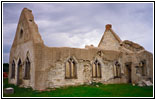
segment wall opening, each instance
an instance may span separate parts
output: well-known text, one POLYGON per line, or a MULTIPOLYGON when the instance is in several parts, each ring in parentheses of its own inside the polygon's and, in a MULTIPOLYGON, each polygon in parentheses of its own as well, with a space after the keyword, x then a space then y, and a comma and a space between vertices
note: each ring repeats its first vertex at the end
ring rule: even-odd
POLYGON ((28 57, 27 57, 25 62, 24 75, 24 79, 28 79, 29 81, 30 77, 30 70, 31 64, 28 57))
POLYGON ((65 69, 65 78, 68 79, 76 78, 77 77, 76 72, 76 63, 74 59, 72 58, 71 58, 66 62, 65 69))
POLYGON ((119 62, 117 61, 116 60, 114 67, 114 78, 121 78, 121 66, 119 62))
POLYGON ((17 73, 17 85, 23 84, 22 83, 22 63, 20 58, 18 62, 17 73))
POLYGON ((141 72, 140 74, 143 76, 146 76, 147 75, 146 62, 145 60, 141 61, 140 61, 139 65, 141 72))
POLYGON ((130 62, 126 62, 128 63, 125 63, 126 68, 127 72, 126 71, 128 83, 131 83, 131 67, 132 63, 130 62))
POLYGON ((34 20, 30 19, 28 20, 31 22, 34 20))
POLYGON ((92 77, 95 78, 101 78, 102 77, 101 72, 101 65, 99 61, 97 60, 96 59, 92 66, 92 77))
POLYGON ((12 63, 11 74, 11 78, 15 78, 15 64, 14 59, 12 63))
POLYGON ((23 36, 23 29, 21 29, 20 32, 20 38, 24 37, 23 36))

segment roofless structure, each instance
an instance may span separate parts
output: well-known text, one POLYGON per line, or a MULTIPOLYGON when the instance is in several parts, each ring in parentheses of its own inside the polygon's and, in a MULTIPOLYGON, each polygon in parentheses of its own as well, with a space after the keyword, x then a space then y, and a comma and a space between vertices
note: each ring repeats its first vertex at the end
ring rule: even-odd
POLYGON ((34 17, 31 10, 24 8, 21 13, 21 14, 14 39, 11 49, 10 53, 9 66, 9 82, 20 86, 27 87, 31 87, 36 90, 50 88, 66 86, 72 85, 76 85, 87 84, 93 82, 100 82, 104 84, 115 83, 136 83, 141 80, 149 80, 153 83, 153 55, 147 51, 141 46, 128 40, 122 41, 112 29, 112 25, 108 24, 106 27, 104 34, 98 46, 98 47, 91 46, 87 46, 82 49, 78 48, 64 47, 49 47, 45 46, 43 41, 39 33, 38 28, 34 20, 34 17))

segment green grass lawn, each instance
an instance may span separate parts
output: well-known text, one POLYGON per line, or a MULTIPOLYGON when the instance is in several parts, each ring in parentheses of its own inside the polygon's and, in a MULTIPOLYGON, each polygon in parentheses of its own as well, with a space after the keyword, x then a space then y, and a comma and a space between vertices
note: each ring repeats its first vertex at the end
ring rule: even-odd
POLYGON ((13 87, 14 89, 14 94, 10 94, 10 95, 3 94, 4 97, 152 97, 153 95, 153 87, 143 87, 133 86, 130 84, 114 84, 104 85, 99 83, 92 85, 89 85, 73 86, 61 88, 56 89, 56 90, 40 92, 38 91, 34 91, 30 88, 20 88, 14 85, 10 84, 8 84, 7 79, 4 79, 4 84, 3 88, 9 87, 13 87), (100 86, 98 87, 96 87, 97 84, 100 86))

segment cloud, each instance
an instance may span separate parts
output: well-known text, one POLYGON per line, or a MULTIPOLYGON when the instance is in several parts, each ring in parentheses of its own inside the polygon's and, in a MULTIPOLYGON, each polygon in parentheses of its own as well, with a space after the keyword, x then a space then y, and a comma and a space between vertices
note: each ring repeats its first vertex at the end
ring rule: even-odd
POLYGON ((11 54, 7 53, 3 53, 3 63, 9 63, 9 55, 11 54))
POLYGON ((144 47, 151 52, 153 52, 153 3, 4 3, 3 6, 3 48, 4 54, 3 61, 8 62, 9 53, 15 34, 17 25, 21 11, 25 7, 31 9, 35 17, 35 21, 39 27, 39 31, 45 44, 48 46, 61 47, 65 47, 84 48, 84 46, 92 44, 95 46, 97 46, 103 34, 105 29, 105 25, 111 23, 114 31, 119 35, 122 40, 130 40, 140 44, 144 47))

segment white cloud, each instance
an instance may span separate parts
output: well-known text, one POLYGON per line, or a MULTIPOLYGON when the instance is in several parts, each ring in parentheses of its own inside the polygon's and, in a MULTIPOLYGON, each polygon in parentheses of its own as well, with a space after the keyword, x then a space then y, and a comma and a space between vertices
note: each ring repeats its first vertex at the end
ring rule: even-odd
POLYGON ((3 63, 8 63, 9 61, 9 59, 10 53, 3 53, 3 63))
POLYGON ((14 38, 13 38, 15 35, 16 30, 17 26, 17 24, 13 23, 9 23, 7 24, 3 24, 3 44, 6 45, 11 45, 13 41, 14 38))

